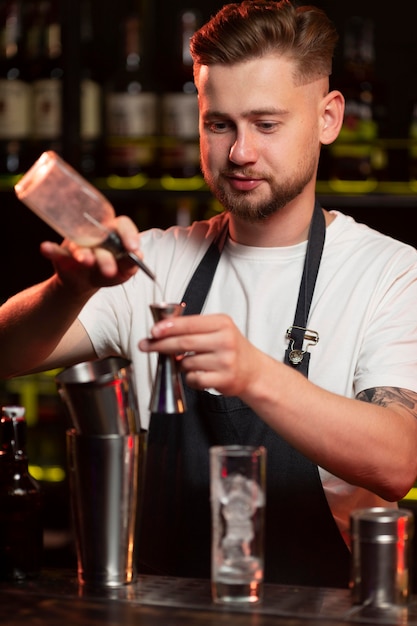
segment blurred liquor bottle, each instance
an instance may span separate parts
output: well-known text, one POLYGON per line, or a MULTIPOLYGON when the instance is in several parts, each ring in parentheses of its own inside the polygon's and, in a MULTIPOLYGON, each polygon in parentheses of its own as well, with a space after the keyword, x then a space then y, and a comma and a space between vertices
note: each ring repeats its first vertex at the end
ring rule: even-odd
POLYGON ((415 102, 412 107, 411 121, 409 127, 409 147, 408 152, 409 174, 409 178, 414 188, 417 183, 417 102, 415 102))
POLYGON ((154 176, 156 171, 157 163, 158 100, 151 76, 151 69, 147 64, 146 55, 143 55, 142 34, 143 25, 137 13, 131 13, 124 19, 120 63, 116 71, 106 86, 105 103, 105 140, 106 174, 127 177, 139 175, 154 176))
POLYGON ((31 7, 27 23, 25 52, 28 71, 28 79, 31 85, 31 115, 30 120, 32 152, 31 153, 32 162, 37 155, 33 151, 33 142, 34 112, 33 108, 34 102, 33 86, 37 80, 41 78, 44 62, 44 56, 46 48, 46 43, 47 29, 46 24, 49 8, 49 0, 32 0, 31 7))
POLYGON ((25 417, 25 409, 20 406, 3 406, 0 421, 0 579, 15 580, 21 580, 38 575, 41 568, 43 545, 42 497, 40 486, 29 472, 26 445, 27 427, 25 417))
MULTIPOLYGON (((384 115, 384 102, 375 74, 374 22, 370 19, 354 16, 347 21, 344 37, 344 65, 339 86, 344 95, 346 103, 344 121, 339 137, 329 148, 330 158, 330 177, 337 181, 345 181, 376 182, 386 165, 386 155, 378 142, 384 115)), ((346 190, 352 187, 348 184, 346 190)))
POLYGON ((41 69, 42 57, 44 46, 44 41, 46 34, 46 18, 49 5, 48 0, 33 0, 30 4, 30 8, 26 30, 26 44, 25 49, 30 81, 32 82, 39 77, 41 69))
POLYGON ((30 97, 31 91, 24 49, 24 37, 25 15, 24 10, 26 6, 21 0, 6 0, 0 4, 1 25, 0 94, 0 175, 6 177, 19 175, 25 171, 30 162, 29 150, 30 130, 30 97))
POLYGON ((191 9, 181 12, 176 37, 175 53, 172 60, 172 67, 164 79, 164 91, 161 104, 161 128, 162 132, 160 158, 162 174, 182 179, 192 177, 200 174, 198 107, 197 93, 193 76, 193 65, 190 50, 190 39, 199 26, 200 18, 197 10, 191 9))
POLYGON ((30 473, 39 483, 42 489, 44 521, 44 532, 49 534, 66 530, 70 527, 68 489, 66 470, 66 431, 71 425, 68 419, 56 387, 55 378, 60 370, 52 370, 45 372, 37 373, 13 378, 5 382, 2 392, 3 405, 19 405, 25 407, 25 415, 27 426, 27 452, 30 473))
POLYGON ((49 1, 41 1, 38 8, 39 12, 40 44, 43 48, 34 52, 37 56, 33 69, 34 70, 32 83, 33 95, 33 126, 32 130, 33 148, 33 161, 44 151, 52 149, 59 153, 62 149, 62 84, 63 76, 61 30, 61 20, 59 0, 51 0, 49 1))
POLYGON ((101 173, 102 169, 103 110, 102 90, 99 70, 100 62, 94 42, 94 24, 91 0, 84 0, 81 4, 81 31, 80 35, 81 43, 81 91, 80 114, 80 137, 81 141, 80 160, 81 173, 88 178, 96 177, 101 173))

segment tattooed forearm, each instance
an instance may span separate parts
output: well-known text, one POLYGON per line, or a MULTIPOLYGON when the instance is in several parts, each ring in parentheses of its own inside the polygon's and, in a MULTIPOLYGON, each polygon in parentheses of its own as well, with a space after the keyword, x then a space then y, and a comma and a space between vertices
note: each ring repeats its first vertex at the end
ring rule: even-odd
POLYGON ((357 395, 357 399, 386 407, 394 404, 398 405, 399 404, 413 414, 417 416, 417 393, 404 388, 390 387, 377 387, 364 390, 357 395))

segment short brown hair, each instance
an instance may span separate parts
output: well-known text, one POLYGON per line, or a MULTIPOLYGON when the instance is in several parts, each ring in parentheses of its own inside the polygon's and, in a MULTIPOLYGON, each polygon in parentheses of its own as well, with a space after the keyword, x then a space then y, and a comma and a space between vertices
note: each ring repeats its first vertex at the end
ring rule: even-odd
POLYGON ((338 37, 335 27, 323 10, 313 6, 304 6, 294 7, 289 0, 243 0, 243 2, 227 4, 202 27, 191 38, 191 51, 196 71, 200 65, 225 64, 232 64, 274 53, 281 54, 295 61, 297 68, 297 81, 308 82, 317 78, 331 75, 333 54, 338 37))

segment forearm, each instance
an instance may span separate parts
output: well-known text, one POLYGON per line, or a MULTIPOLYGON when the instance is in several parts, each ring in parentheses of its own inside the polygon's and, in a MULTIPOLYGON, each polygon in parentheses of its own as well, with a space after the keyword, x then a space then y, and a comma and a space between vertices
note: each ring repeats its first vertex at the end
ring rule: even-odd
MULTIPOLYGON (((417 424, 415 408, 393 401, 384 406, 343 397, 318 387, 290 367, 277 362, 260 352, 256 370, 256 375, 241 396, 267 423, 297 449, 314 462, 350 483, 369 489, 390 500, 400 499, 411 487, 417 473, 417 467, 415 451, 417 444, 417 424)), ((416 395, 410 392, 411 397, 416 395)))
POLYGON ((79 312, 91 294, 87 292, 78 294, 73 290, 64 287, 56 275, 20 293, 6 301, 0 309, 0 351, 2 355, 0 362, 0 378, 9 378, 39 368, 46 362, 76 318, 79 312))

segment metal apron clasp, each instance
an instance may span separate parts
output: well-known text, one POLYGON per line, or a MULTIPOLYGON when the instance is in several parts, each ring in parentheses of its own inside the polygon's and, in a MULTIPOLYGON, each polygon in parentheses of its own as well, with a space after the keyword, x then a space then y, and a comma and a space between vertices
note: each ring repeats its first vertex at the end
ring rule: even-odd
POLYGON ((290 347, 289 358, 290 362, 294 365, 298 365, 303 359, 305 354, 308 350, 309 347, 317 344, 319 340, 319 335, 317 331, 311 330, 303 327, 295 326, 290 326, 287 330, 286 335, 290 342, 290 347), (305 350, 299 349, 294 349, 294 341, 295 341, 292 337, 292 332, 294 329, 303 331, 304 335, 304 341, 307 342, 305 350))

